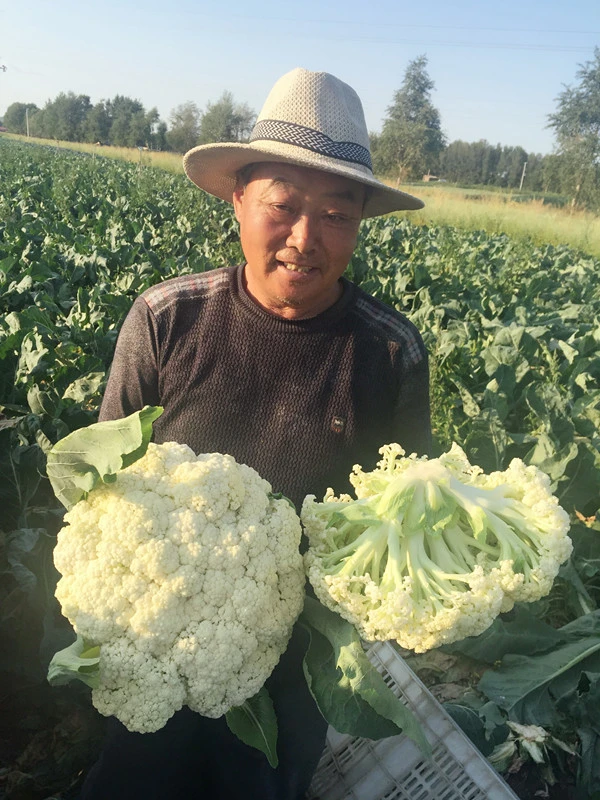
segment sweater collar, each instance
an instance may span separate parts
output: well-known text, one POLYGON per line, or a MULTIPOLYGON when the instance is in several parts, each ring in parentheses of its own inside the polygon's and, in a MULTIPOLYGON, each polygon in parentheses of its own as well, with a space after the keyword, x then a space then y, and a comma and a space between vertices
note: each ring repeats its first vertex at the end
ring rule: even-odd
POLYGON ((290 331, 314 331, 329 329, 340 321, 354 304, 356 293, 356 288, 354 284, 344 277, 340 278, 342 285, 342 293, 336 302, 320 314, 306 319, 296 320, 285 319, 269 312, 260 307, 250 296, 244 287, 243 274, 245 263, 235 267, 232 285, 236 302, 242 307, 245 313, 252 315, 256 319, 262 320, 263 324, 272 326, 279 329, 285 328, 290 331))

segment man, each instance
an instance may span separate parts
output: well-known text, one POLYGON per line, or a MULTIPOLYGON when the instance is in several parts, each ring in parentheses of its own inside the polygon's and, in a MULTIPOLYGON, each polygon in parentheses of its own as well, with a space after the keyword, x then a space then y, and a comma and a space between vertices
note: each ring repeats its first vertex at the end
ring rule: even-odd
MULTIPOLYGON (((135 303, 121 330, 100 419, 118 418, 149 404, 165 407, 153 430, 156 442, 183 441, 197 452, 224 451, 253 467, 299 507, 307 493, 322 496, 329 485, 339 492, 348 491, 348 474, 355 463, 373 467, 381 444, 397 440, 408 451, 427 452, 430 438, 427 357, 420 335, 405 317, 372 298, 342 277, 353 253, 361 219, 394 210, 421 208, 421 200, 381 184, 372 174, 367 131, 360 100, 350 87, 327 73, 295 69, 276 82, 259 116, 249 144, 217 144, 193 148, 184 158, 185 173, 201 188, 234 204, 245 260, 244 265, 171 280, 147 290, 135 303)), ((305 794, 323 748, 326 726, 308 693, 300 665, 305 641, 297 629, 285 655, 267 683, 279 718, 279 767, 273 771, 261 754, 235 740, 222 720, 207 720, 184 709, 156 734, 130 734, 118 727, 87 780, 81 798, 209 798, 213 800, 300 800, 305 794)))

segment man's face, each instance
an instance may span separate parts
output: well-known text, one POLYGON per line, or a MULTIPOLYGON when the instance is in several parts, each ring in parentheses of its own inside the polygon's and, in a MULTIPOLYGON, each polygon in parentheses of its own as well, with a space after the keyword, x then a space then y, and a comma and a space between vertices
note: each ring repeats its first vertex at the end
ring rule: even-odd
POLYGON ((247 262, 245 273, 247 291, 258 304, 275 315, 290 319, 300 319, 315 316, 334 304, 341 292, 340 278, 347 266, 355 246, 364 200, 364 187, 358 183, 338 176, 307 168, 275 163, 256 164, 248 184, 235 190, 233 199, 236 216, 240 225, 241 243, 247 262))

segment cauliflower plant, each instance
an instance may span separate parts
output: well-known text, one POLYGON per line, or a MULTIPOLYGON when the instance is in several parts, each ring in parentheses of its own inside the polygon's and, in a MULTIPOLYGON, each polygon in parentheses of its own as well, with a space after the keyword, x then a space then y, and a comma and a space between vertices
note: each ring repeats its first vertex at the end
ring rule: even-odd
POLYGON ((188 446, 170 442, 162 445, 149 444, 145 455, 118 473, 113 483, 100 483, 68 511, 54 551, 55 564, 62 576, 55 591, 63 612, 87 646, 100 645, 100 678, 91 698, 101 714, 116 716, 130 731, 156 732, 184 705, 207 717, 218 717, 257 694, 285 650, 295 622, 303 607, 305 577, 299 547, 301 532, 300 521, 289 501, 273 497, 270 485, 256 471, 226 455, 213 453, 196 456, 188 446))
POLYGON ((437 459, 405 457, 401 446, 391 444, 380 449, 383 457, 375 470, 367 474, 357 465, 350 478, 358 499, 353 500, 347 495, 337 498, 330 489, 321 504, 311 495, 305 499, 301 516, 310 545, 304 559, 308 577, 320 601, 355 625, 365 640, 396 640, 401 646, 419 652, 483 632, 500 612, 510 610, 515 601, 535 601, 548 593, 559 568, 572 552, 568 516, 551 493, 547 475, 515 458, 506 471, 487 474, 470 464, 458 444, 437 459))

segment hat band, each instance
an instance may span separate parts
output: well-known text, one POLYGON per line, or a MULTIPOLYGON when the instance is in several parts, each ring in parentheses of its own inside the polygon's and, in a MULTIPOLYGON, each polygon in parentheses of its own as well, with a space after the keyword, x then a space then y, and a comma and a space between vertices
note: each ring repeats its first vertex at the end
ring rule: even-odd
POLYGON ((311 128, 280 120, 264 119, 256 123, 249 140, 250 144, 259 140, 270 140, 303 148, 319 154, 340 160, 359 164, 366 167, 372 172, 372 162, 369 150, 361 145, 351 142, 336 142, 326 135, 311 128))

